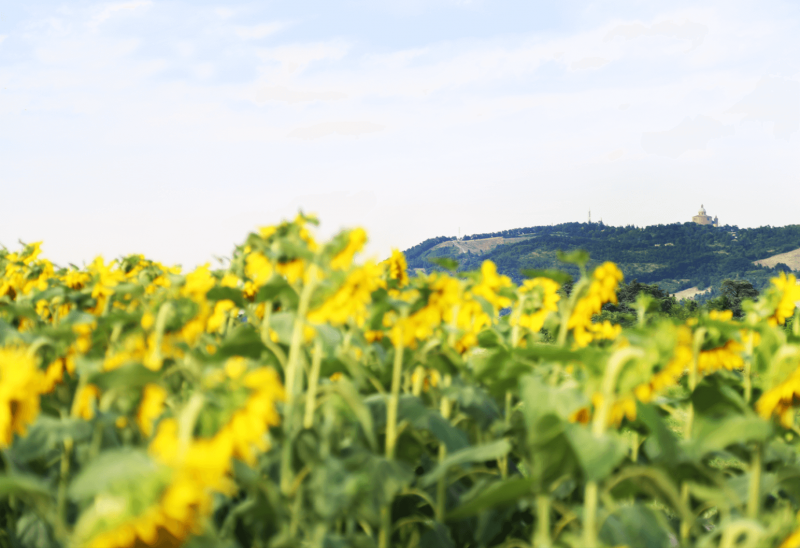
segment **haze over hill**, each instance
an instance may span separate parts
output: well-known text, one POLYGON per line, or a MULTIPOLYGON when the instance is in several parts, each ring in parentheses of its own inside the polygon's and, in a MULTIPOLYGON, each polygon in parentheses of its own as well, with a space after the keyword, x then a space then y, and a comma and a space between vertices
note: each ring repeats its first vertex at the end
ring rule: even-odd
POLYGON ((800 265, 800 225, 743 229, 729 225, 717 227, 686 223, 640 227, 631 226, 617 227, 601 223, 567 223, 550 226, 536 226, 506 230, 500 232, 465 236, 461 239, 450 237, 431 238, 405 251, 410 268, 430 270, 437 268, 429 259, 446 257, 459 261, 459 270, 474 270, 486 259, 496 262, 499 271, 519 283, 523 277, 520 270, 556 268, 577 274, 577 268, 559 261, 557 252, 584 249, 590 253, 590 267, 606 260, 618 263, 628 281, 635 279, 643 283, 654 283, 673 293, 692 288, 718 287, 723 279, 744 279, 759 287, 765 286, 778 269, 796 270, 800 265))

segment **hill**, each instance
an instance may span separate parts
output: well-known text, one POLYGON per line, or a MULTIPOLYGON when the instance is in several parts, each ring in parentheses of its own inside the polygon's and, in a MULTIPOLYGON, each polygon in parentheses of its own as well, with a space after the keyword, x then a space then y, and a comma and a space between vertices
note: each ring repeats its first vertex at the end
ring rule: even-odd
POLYGON ((466 236, 462 239, 444 236, 427 240, 405 252, 410 270, 423 269, 427 271, 438 268, 429 261, 433 258, 452 258, 459 262, 459 270, 472 270, 478 268, 483 260, 490 259, 496 263, 499 271, 519 283, 523 278, 520 270, 557 268, 577 274, 577 268, 558 261, 558 252, 583 249, 591 253, 590 267, 605 261, 615 261, 623 271, 627 280, 637 279, 641 283, 655 284, 672 293, 695 287, 702 289, 712 286, 718 287, 723 279, 741 279, 749 281, 757 288, 765 287, 782 262, 792 270, 800 267, 800 226, 741 228, 734 226, 713 227, 690 223, 679 223, 644 227, 607 225, 600 223, 565 223, 551 226, 535 226, 492 233, 466 236))

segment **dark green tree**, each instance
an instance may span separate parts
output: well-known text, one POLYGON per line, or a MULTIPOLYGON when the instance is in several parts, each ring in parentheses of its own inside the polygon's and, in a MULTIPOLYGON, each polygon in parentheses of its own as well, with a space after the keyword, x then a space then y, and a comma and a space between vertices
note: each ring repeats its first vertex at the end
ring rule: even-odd
POLYGON ((752 283, 744 280, 733 280, 727 279, 722 282, 720 289, 721 293, 720 297, 709 303, 714 309, 718 303, 720 309, 729 309, 733 311, 735 317, 739 318, 743 316, 741 304, 743 300, 748 299, 755 300, 758 296, 758 291, 754 288, 752 283))

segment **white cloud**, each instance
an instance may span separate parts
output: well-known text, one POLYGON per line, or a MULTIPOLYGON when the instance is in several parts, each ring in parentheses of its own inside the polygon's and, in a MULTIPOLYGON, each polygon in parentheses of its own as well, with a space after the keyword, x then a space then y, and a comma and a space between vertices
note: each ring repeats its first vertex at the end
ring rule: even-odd
POLYGON ((763 77, 758 83, 755 89, 727 111, 734 114, 745 114, 744 121, 759 120, 773 123, 773 132, 775 137, 788 140, 793 133, 800 129, 800 81, 769 77, 763 77))
POLYGON ((607 159, 611 161, 615 161, 621 158, 622 158, 625 153, 625 149, 617 149, 607 155, 607 159))
POLYGON ((675 158, 690 150, 705 150, 709 142, 713 139, 734 134, 733 128, 707 116, 700 116, 693 118, 687 117, 677 126, 669 130, 657 132, 645 132, 642 136, 641 144, 643 149, 648 153, 675 158))
POLYGON ((353 136, 357 137, 366 134, 382 131, 385 127, 384 125, 363 121, 339 121, 335 122, 326 122, 315 124, 311 126, 295 129, 288 134, 289 137, 307 140, 311 140, 338 134, 348 136, 353 136))
MULTIPOLYGON (((323 42, 301 44, 295 44, 262 49, 258 51, 258 56, 267 64, 278 64, 283 74, 299 73, 306 69, 311 63, 326 60, 340 60, 345 56, 350 48, 349 44, 339 41, 323 42)), ((264 71, 269 72, 271 67, 267 66, 264 71)))
POLYGON ((587 57, 575 62, 570 65, 573 70, 578 70, 595 69, 600 68, 606 65, 609 61, 603 58, 599 57, 587 57))
POLYGON ((255 99, 257 103, 264 103, 268 101, 274 101, 292 103, 296 103, 318 101, 326 101, 339 100, 347 98, 346 94, 340 92, 330 91, 302 91, 289 89, 283 86, 270 86, 261 88, 256 91, 255 99))
POLYGON ((267 23, 249 26, 238 26, 233 29, 236 35, 245 40, 255 40, 264 38, 277 32, 285 28, 287 24, 280 22, 273 22, 271 23, 267 23))
POLYGON ((693 22, 686 20, 682 23, 677 23, 667 20, 652 24, 649 26, 639 22, 634 23, 620 24, 616 26, 607 33, 604 40, 608 42, 619 36, 629 40, 645 36, 662 36, 679 39, 690 40, 692 44, 691 50, 697 48, 703 41, 708 31, 708 27, 702 24, 693 22))
POLYGON ((95 28, 112 17, 118 14, 128 12, 142 8, 146 8, 152 6, 152 1, 148 0, 137 0, 134 1, 112 4, 107 5, 89 21, 88 25, 93 28, 95 28))

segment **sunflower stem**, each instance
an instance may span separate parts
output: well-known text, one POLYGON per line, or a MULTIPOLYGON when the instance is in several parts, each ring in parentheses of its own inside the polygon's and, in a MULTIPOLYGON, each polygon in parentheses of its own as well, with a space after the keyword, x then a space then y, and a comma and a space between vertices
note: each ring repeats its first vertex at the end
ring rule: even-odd
POLYGON ((550 497, 545 493, 538 493, 536 496, 536 525, 532 545, 536 548, 550 548, 552 544, 550 529, 550 497))
POLYGON ((68 529, 67 524, 67 490, 69 482, 71 453, 73 445, 73 441, 71 437, 67 437, 64 441, 64 449, 61 456, 59 482, 57 496, 57 510, 56 533, 59 538, 66 538, 68 529))
MULTIPOLYGON (((698 366, 699 358, 706 332, 706 328, 699 328, 694 335, 692 349, 692 360, 690 366, 688 378, 688 385, 690 396, 687 409, 686 418, 684 425, 684 440, 691 440, 694 418, 694 408, 691 397, 698 383, 698 366)), ((689 542, 689 536, 692 524, 688 521, 682 518, 679 530, 681 546, 688 546, 689 542)), ((689 485, 684 481, 681 486, 681 503, 688 508, 690 501, 689 485)))
POLYGON ((280 484, 281 492, 288 496, 293 480, 293 473, 291 464, 292 448, 292 437, 295 424, 295 401, 301 389, 298 371, 306 318, 312 294, 317 284, 317 268, 313 264, 309 267, 308 275, 300 295, 297 313, 294 323, 290 345, 290 349, 285 372, 286 402, 284 420, 284 429, 285 437, 282 450, 281 461, 281 475, 280 484))
POLYGON ((309 376, 309 384, 305 401, 305 410, 303 424, 304 429, 309 429, 313 427, 314 414, 316 401, 316 396, 318 385, 322 355, 322 345, 321 341, 318 337, 315 342, 311 370, 309 376))
POLYGON ((598 544, 596 520, 597 516, 598 490, 598 485, 596 481, 592 480, 586 482, 584 498, 584 513, 583 536, 583 545, 587 548, 596 548, 598 544))
MULTIPOLYGON (((617 379, 625 364, 632 359, 643 356, 644 352, 639 349, 628 347, 616 351, 609 359, 601 385, 602 400, 593 418, 591 434, 596 438, 601 438, 604 434, 609 413, 614 399, 617 379)), ((588 480, 585 487, 584 503, 583 545, 587 548, 594 548, 598 547, 597 524, 598 494, 598 482, 594 480, 588 480)))
MULTIPOLYGON (((437 480, 436 518, 443 523, 446 509, 447 487, 447 474, 446 472, 437 480)), ((452 408, 452 402, 448 397, 444 396, 441 401, 440 408, 441 414, 445 420, 449 420, 452 408)), ((447 456, 447 448, 445 444, 440 442, 439 447, 438 460, 440 467, 447 456)), ((446 375, 445 378, 444 386, 449 386, 450 382, 450 375, 446 375)))
POLYGON ((399 395, 402 373, 402 367, 404 348, 401 340, 395 347, 395 352, 393 364, 391 390, 387 408, 387 419, 385 449, 385 454, 387 459, 393 459, 394 457, 397 433, 397 417, 399 401, 399 395))
MULTIPOLYGON (((387 419, 385 449, 385 455, 388 460, 394 459, 397 434, 397 420, 399 401, 399 395, 402 373, 402 366, 404 349, 402 339, 402 327, 398 326, 400 330, 395 348, 392 373, 391 391, 387 407, 387 419)), ((379 534, 379 548, 388 548, 392 530, 391 509, 392 503, 390 502, 381 509, 381 526, 379 534)))
POLYGON ((763 449, 761 444, 757 444, 752 453, 752 459, 750 469, 750 479, 748 491, 748 496, 746 512, 748 519, 757 520, 760 512, 760 497, 761 483, 762 461, 762 455, 763 449))

